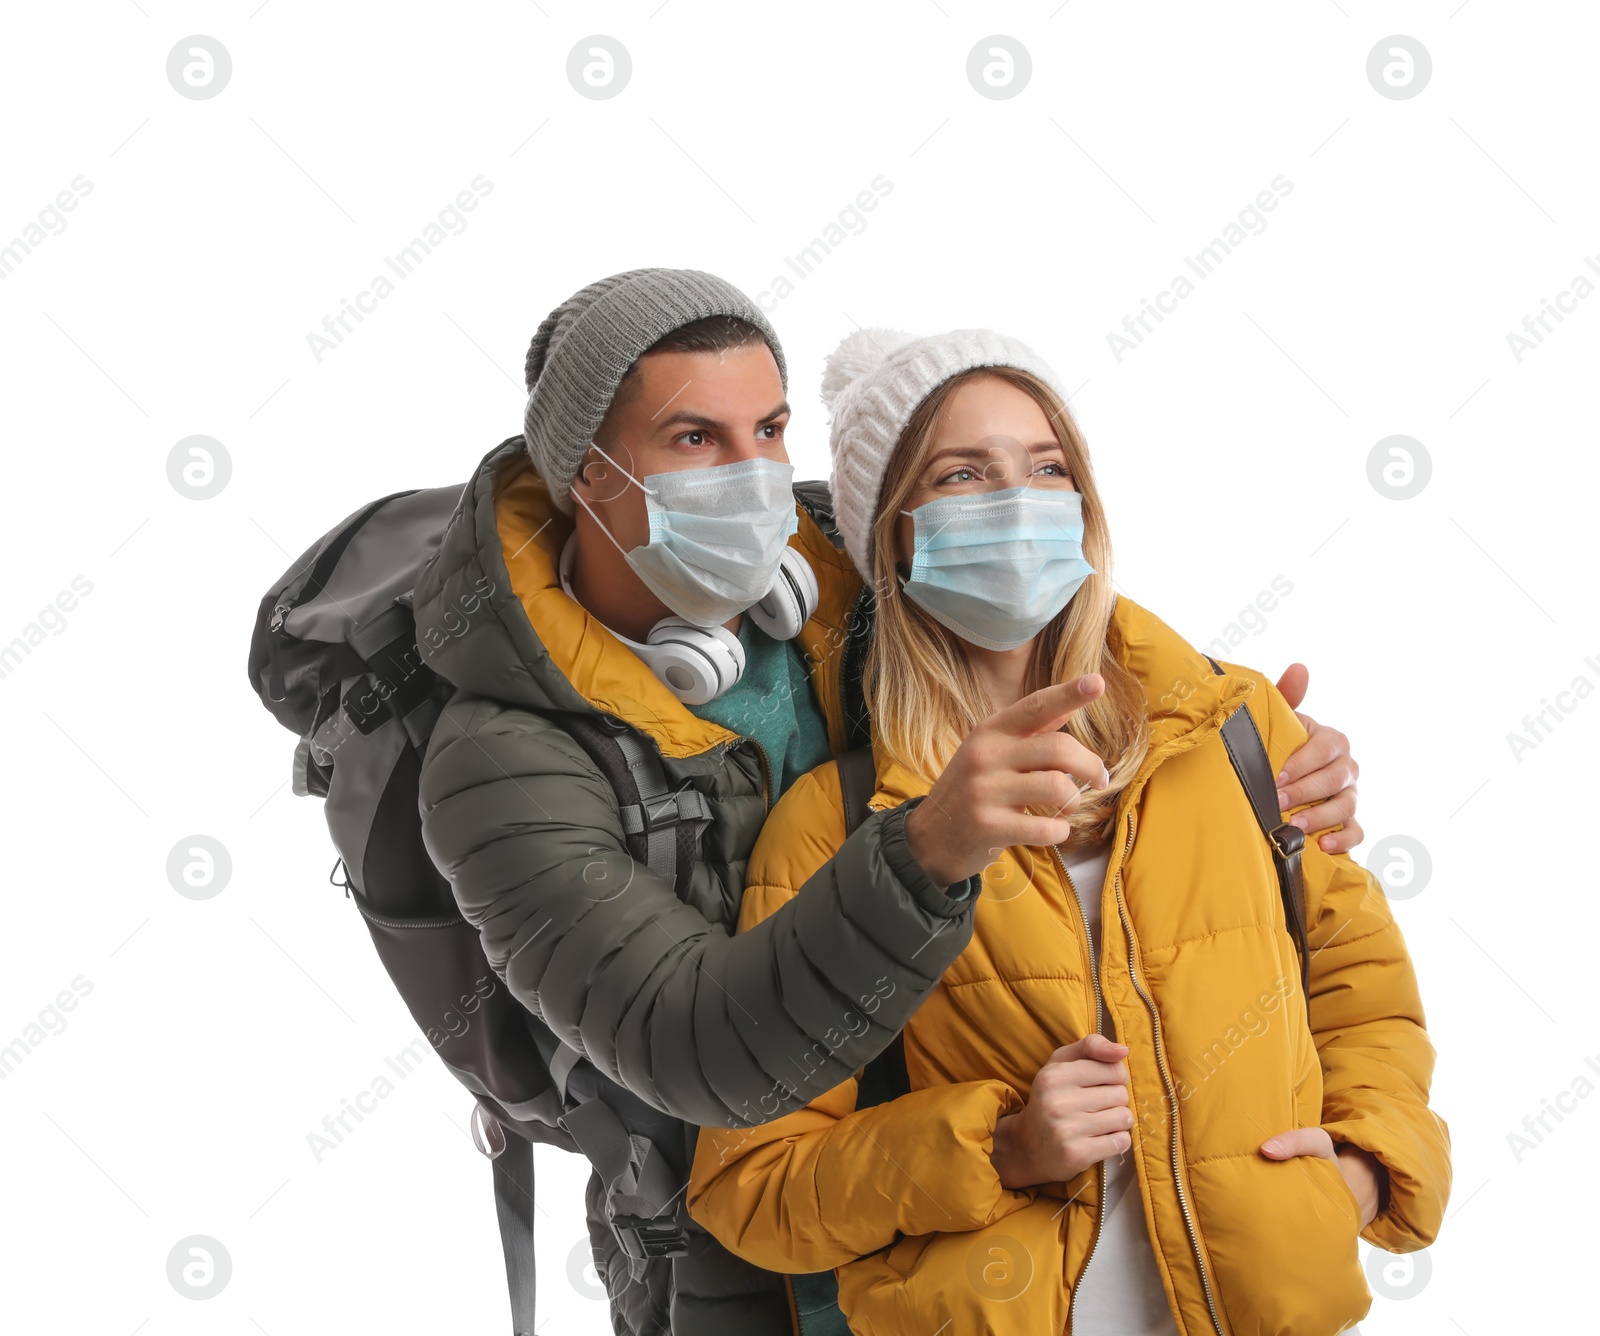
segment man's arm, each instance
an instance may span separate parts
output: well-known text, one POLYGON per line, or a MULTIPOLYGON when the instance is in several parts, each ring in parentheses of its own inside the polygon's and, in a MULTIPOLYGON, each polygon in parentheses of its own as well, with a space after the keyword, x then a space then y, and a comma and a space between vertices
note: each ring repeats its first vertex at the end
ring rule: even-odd
POLYGON ((782 910, 750 932, 730 938, 626 852, 615 794, 585 752, 555 725, 531 713, 457 697, 436 726, 419 783, 425 843, 435 864, 449 878, 463 915, 479 929, 487 958, 514 995, 602 1071, 659 1109, 701 1126, 748 1126, 792 1111, 843 1082, 888 1045, 971 938, 974 895, 975 885, 936 886, 911 855, 903 834, 908 807, 872 815, 782 910))

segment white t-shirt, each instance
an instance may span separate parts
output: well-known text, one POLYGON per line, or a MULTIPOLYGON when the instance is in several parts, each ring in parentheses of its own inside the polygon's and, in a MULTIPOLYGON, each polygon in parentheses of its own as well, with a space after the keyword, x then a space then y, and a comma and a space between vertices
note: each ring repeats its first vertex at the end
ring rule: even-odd
MULTIPOLYGON (((1074 1336, 1176 1336, 1176 1329, 1154 1258, 1131 1153, 1106 1160, 1105 1206, 1099 1238, 1081 1279, 1072 1307, 1074 1336)), ((1102 926, 1101 895, 1109 861, 1109 842, 1061 850, 1068 872, 1081 901, 1089 934, 1089 949, 1098 970, 1102 926)), ((1101 1030, 1109 1039, 1118 1040, 1108 1013, 1101 1030)), ((1345 1336, 1361 1336, 1359 1327, 1351 1327, 1345 1336)))
MULTIPOLYGON (((1106 1160, 1105 1203, 1099 1237, 1077 1290, 1072 1309, 1074 1336, 1178 1336, 1153 1254, 1131 1153, 1106 1160)), ((1068 872, 1081 901, 1089 935, 1089 949, 1098 970, 1101 935, 1101 893, 1109 861, 1109 842, 1061 850, 1068 872)), ((1101 1030, 1109 1039, 1118 1039, 1108 1013, 1101 1030)))

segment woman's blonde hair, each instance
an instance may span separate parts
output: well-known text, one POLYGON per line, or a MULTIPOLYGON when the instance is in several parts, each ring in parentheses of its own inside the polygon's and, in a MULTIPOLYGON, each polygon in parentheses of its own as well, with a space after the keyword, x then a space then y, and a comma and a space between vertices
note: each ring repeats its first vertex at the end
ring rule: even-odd
POLYGON ((1149 745, 1142 683, 1114 656, 1106 640, 1114 601, 1111 544, 1085 441, 1067 406, 1047 383, 1028 372, 1008 367, 987 367, 965 372, 941 384, 915 411, 900 437, 885 474, 871 533, 871 558, 876 596, 876 628, 865 666, 865 693, 878 743, 888 756, 930 781, 944 769, 964 738, 996 709, 971 665, 962 641, 904 594, 896 567, 896 524, 926 461, 944 407, 958 388, 978 376, 994 376, 1029 394, 1044 410, 1063 449, 1074 485, 1082 496, 1083 554, 1095 572, 1036 638, 1026 686, 1029 691, 1091 673, 1104 676, 1105 693, 1070 718, 1065 730, 1104 761, 1111 776, 1108 788, 1089 792, 1072 818, 1073 840, 1098 840, 1110 834, 1119 793, 1135 776, 1149 745))

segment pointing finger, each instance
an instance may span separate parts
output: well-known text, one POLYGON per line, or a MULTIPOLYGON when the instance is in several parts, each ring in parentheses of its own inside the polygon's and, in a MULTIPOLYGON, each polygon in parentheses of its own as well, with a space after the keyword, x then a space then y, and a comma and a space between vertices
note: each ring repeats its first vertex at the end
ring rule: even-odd
POLYGON ((1101 695, 1104 690, 1104 680, 1099 674, 1088 674, 1071 682, 1057 684, 1034 692, 994 715, 989 722, 1001 732, 1019 737, 1041 734, 1059 729, 1073 713, 1101 695))

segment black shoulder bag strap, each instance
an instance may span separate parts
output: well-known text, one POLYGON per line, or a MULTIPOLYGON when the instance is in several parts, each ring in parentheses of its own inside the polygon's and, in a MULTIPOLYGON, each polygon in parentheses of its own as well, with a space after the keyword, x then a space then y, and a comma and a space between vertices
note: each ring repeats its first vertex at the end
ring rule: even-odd
MULTIPOLYGON (((1309 948, 1302 857, 1305 835, 1299 828, 1283 820, 1277 801, 1277 783, 1268 757, 1248 706, 1241 705, 1221 728, 1221 736, 1231 762, 1246 793, 1258 823, 1273 851, 1286 925, 1299 953, 1301 982, 1309 1013, 1309 948)), ((1216 674, 1225 675, 1219 663, 1207 656, 1216 674)))

